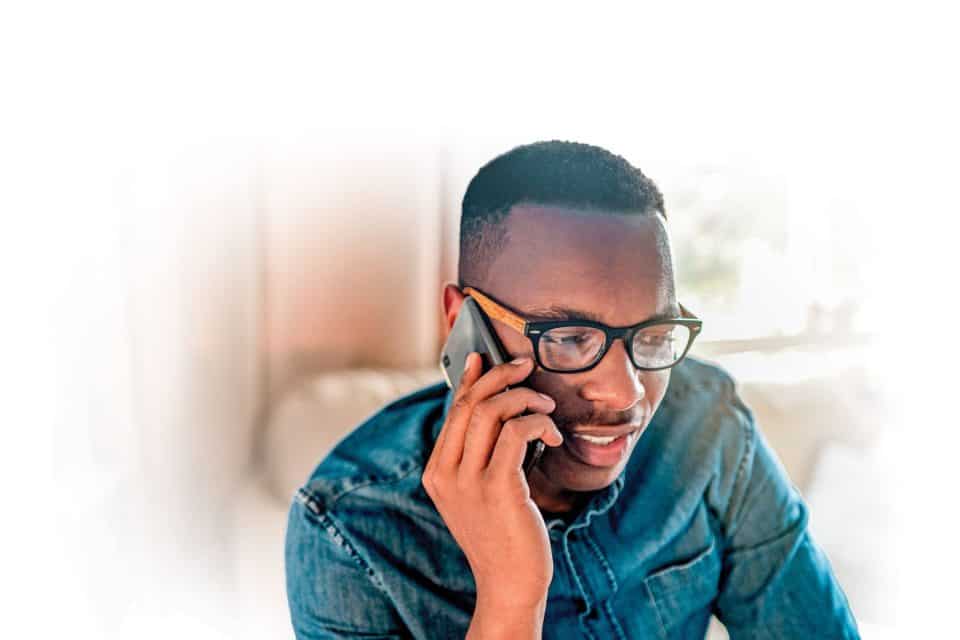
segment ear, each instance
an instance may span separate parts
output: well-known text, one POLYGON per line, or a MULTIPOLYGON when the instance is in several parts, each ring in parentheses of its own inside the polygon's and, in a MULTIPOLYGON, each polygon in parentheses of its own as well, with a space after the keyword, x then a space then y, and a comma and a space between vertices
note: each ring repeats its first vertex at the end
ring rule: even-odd
POLYGON ((462 304, 466 296, 454 283, 446 283, 442 291, 442 308, 445 321, 445 339, 449 333, 458 315, 462 304))

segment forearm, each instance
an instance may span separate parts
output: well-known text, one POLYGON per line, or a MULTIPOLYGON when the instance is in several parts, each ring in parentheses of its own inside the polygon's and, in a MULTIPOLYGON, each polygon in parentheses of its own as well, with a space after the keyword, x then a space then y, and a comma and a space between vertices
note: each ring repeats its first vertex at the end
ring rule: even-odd
POLYGON ((490 601, 478 596, 477 605, 466 638, 468 640, 497 640, 501 639, 538 640, 542 639, 542 629, 546 606, 546 597, 541 602, 528 606, 507 605, 490 601))

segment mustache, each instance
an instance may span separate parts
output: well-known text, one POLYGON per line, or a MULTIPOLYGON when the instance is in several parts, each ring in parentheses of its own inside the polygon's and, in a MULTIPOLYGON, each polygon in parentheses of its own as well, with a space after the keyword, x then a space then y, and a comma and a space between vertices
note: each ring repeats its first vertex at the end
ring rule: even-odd
POLYGON ((626 424, 638 424, 642 422, 643 414, 632 411, 619 412, 602 416, 589 412, 568 414, 556 411, 549 415, 561 431, 565 430, 569 431, 573 427, 580 425, 613 426, 620 426, 626 424))

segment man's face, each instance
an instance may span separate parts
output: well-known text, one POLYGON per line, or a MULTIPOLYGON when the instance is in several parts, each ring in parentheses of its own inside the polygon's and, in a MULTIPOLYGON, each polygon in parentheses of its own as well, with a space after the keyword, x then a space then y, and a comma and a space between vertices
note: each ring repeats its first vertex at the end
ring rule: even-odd
MULTIPOLYGON (((658 314, 678 315, 668 237, 661 216, 591 214, 580 210, 553 206, 517 205, 507 219, 508 243, 492 264, 482 288, 488 294, 532 320, 567 319, 565 315, 546 315, 543 310, 560 307, 594 314, 596 320, 613 327, 635 324, 658 314)), ((537 368, 526 384, 553 397, 557 405, 552 417, 565 436, 560 448, 547 448, 537 470, 556 488, 572 491, 593 491, 610 485, 623 469, 639 437, 662 400, 669 381, 670 371, 639 371, 632 365, 623 341, 617 339, 593 370, 572 374, 551 373, 537 368), (589 444, 571 434, 578 431, 610 435, 634 429, 612 452, 586 451, 589 444)), ((491 321, 510 356, 533 355, 530 340, 499 321, 491 321)))

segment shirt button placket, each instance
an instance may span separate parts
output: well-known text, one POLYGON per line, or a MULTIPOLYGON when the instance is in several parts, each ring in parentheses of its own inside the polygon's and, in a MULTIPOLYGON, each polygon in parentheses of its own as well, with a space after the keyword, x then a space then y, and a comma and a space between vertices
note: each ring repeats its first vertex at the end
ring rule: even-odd
POLYGON ((569 550, 569 557, 572 562, 568 562, 569 569, 576 578, 576 583, 581 592, 576 600, 578 620, 587 637, 598 638, 617 638, 622 637, 617 626, 603 615, 602 604, 611 593, 612 589, 602 567, 598 565, 595 551, 586 547, 587 542, 583 538, 585 533, 575 530, 567 534, 566 546, 569 550))

